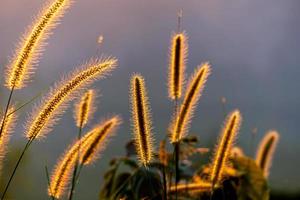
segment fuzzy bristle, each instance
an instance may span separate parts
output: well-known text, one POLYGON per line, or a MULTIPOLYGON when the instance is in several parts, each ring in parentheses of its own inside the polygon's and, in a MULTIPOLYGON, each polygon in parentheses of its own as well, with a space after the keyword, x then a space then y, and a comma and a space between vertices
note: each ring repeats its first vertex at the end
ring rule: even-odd
POLYGON ((224 170, 227 165, 228 160, 230 156, 231 150, 235 141, 237 135, 239 131, 242 119, 240 112, 236 110, 229 114, 227 118, 223 129, 220 136, 218 145, 215 152, 210 179, 212 183, 213 187, 221 182, 224 175, 224 170))
POLYGON ((51 3, 44 8, 41 13, 36 19, 33 24, 29 29, 29 30, 24 36, 20 43, 19 47, 16 51, 14 56, 9 65, 7 66, 6 81, 5 85, 10 89, 20 89, 24 87, 32 74, 33 74, 34 65, 36 65, 40 56, 41 56, 45 42, 49 35, 52 29, 58 24, 59 20, 63 15, 66 10, 71 4, 71 0, 56 0, 51 3))
POLYGON ((75 104, 75 110, 74 117, 76 122, 76 126, 81 128, 85 126, 92 115, 95 109, 94 105, 95 97, 95 91, 93 90, 89 90, 81 97, 80 101, 75 104))
POLYGON ((175 116, 172 122, 170 130, 171 134, 171 142, 174 143, 180 141, 185 135, 188 131, 190 123, 191 118, 192 118, 196 105, 199 99, 202 94, 202 91, 204 87, 211 70, 210 66, 208 63, 204 63, 196 69, 194 73, 190 79, 190 83, 188 85, 186 93, 178 115, 175 114, 175 116))
POLYGON ((83 69, 79 70, 75 70, 67 79, 63 81, 57 86, 53 89, 51 89, 49 94, 44 98, 39 106, 35 110, 31 115, 26 125, 27 129, 26 134, 26 138, 31 139, 40 138, 50 131, 53 125, 58 119, 58 118, 65 110, 67 106, 67 103, 71 101, 75 96, 76 98, 77 93, 97 79, 104 77, 116 67, 117 61, 116 59, 105 59, 103 60, 95 61, 91 63, 85 65, 83 69))
POLYGON ((140 163, 146 166, 150 163, 152 159, 153 149, 153 142, 151 130, 151 118, 148 103, 148 99, 144 80, 142 76, 138 75, 134 75, 131 79, 131 98, 132 114, 132 118, 135 140, 135 144, 140 163))
POLYGON ((269 171, 272 163, 272 159, 274 155, 275 150, 280 137, 278 132, 273 130, 272 130, 268 132, 261 141, 258 148, 256 156, 256 161, 257 165, 261 168, 265 177, 268 177, 269 175, 269 171))
POLYGON ((182 88, 185 80, 184 75, 186 64, 187 50, 188 52, 187 42, 187 38, 186 33, 182 32, 174 35, 173 34, 171 44, 170 50, 170 54, 169 75, 169 81, 168 85, 169 89, 169 97, 173 100, 179 99, 182 95, 182 88))

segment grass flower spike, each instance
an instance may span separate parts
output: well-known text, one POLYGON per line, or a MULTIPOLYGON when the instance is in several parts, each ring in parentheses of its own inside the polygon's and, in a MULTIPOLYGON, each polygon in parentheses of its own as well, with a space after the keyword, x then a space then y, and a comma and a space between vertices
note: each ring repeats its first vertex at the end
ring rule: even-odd
POLYGON ((169 90, 169 97, 173 100, 179 99, 182 95, 182 89, 184 82, 184 76, 186 61, 188 47, 187 46, 187 36, 183 33, 179 33, 172 36, 171 46, 170 50, 170 54, 169 75, 169 84, 168 82, 169 90))
POLYGON ((76 126, 79 127, 84 127, 88 121, 91 117, 95 109, 94 106, 95 95, 95 91, 93 90, 88 90, 81 98, 79 102, 75 104, 75 110, 74 117, 76 122, 76 126))
POLYGON ((104 150, 106 144, 109 138, 113 135, 117 128, 122 122, 121 118, 117 116, 115 116, 100 124, 92 129, 83 139, 82 147, 82 151, 80 161, 83 165, 87 165, 90 164, 95 161, 98 157, 99 153, 103 150, 104 150))
POLYGON ((175 117, 171 125, 171 142, 175 143, 176 142, 180 141, 183 136, 188 132, 190 121, 193 115, 195 107, 199 99, 202 94, 202 91, 204 87, 211 70, 210 66, 208 63, 204 63, 199 67, 197 68, 192 76, 188 85, 186 93, 177 118, 175 114, 175 117))
POLYGON ((103 77, 113 70, 116 66, 117 60, 115 59, 104 59, 86 64, 84 68, 80 70, 75 70, 67 79, 63 81, 57 86, 53 89, 50 92, 42 101, 42 102, 35 110, 31 115, 26 125, 27 128, 26 135, 28 139, 40 138, 49 132, 54 123, 58 120, 57 118, 65 109, 68 102, 74 98, 74 95, 86 86, 91 83, 95 80, 103 77))
POLYGON ((59 20, 63 15, 65 11, 70 5, 71 0, 57 0, 52 2, 43 9, 40 15, 36 19, 33 24, 29 29, 29 30, 24 36, 19 46, 16 51, 14 56, 7 68, 6 82, 6 86, 10 89, 19 89, 23 88, 33 72, 34 65, 38 62, 38 59, 41 54, 43 50, 44 42, 47 38, 51 32, 51 30, 55 27, 59 20))
POLYGON ((151 118, 148 103, 147 93, 145 87, 145 83, 143 77, 139 75, 134 75, 131 79, 131 98, 132 114, 132 118, 134 129, 135 143, 140 162, 145 166, 149 164, 152 159, 153 149, 153 143, 151 133, 151 118))
POLYGON ((60 198, 64 193, 70 181, 77 158, 78 147, 80 144, 82 149, 81 151, 80 160, 80 164, 87 165, 95 161, 99 153, 104 149, 108 139, 112 136, 114 132, 121 122, 121 120, 117 115, 111 118, 98 125, 90 131, 79 141, 77 140, 71 147, 67 149, 66 153, 62 156, 55 169, 52 175, 52 177, 48 191, 49 195, 56 198, 60 198))
POLYGON ((270 168, 272 163, 272 159, 278 142, 279 140, 279 133, 276 131, 272 130, 267 133, 261 141, 258 148, 256 156, 256 162, 258 166, 262 168, 265 177, 268 177, 270 168))
POLYGON ((240 112, 236 110, 231 113, 228 116, 224 125, 224 127, 220 136, 218 145, 215 152, 210 179, 212 183, 212 186, 219 184, 222 179, 224 175, 224 170, 226 166, 231 153, 232 148, 240 127, 242 119, 240 112))

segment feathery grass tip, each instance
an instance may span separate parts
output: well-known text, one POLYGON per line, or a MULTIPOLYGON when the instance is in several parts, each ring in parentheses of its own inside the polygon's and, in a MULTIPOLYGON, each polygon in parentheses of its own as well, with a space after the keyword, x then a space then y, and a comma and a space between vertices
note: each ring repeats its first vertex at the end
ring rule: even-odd
POLYGON ((169 96, 172 100, 179 99, 182 95, 182 89, 184 82, 184 75, 186 63, 187 52, 188 48, 187 43, 187 37, 185 33, 181 32, 182 33, 173 34, 171 44, 170 51, 169 78, 168 76, 169 82, 168 84, 169 88, 169 96))
POLYGON ((280 137, 278 132, 273 130, 272 130, 268 132, 261 141, 258 148, 256 156, 256 161, 257 165, 261 168, 265 177, 268 177, 270 168, 272 163, 272 159, 278 142, 280 137))
POLYGON ((7 67, 7 72, 5 84, 9 89, 20 89, 24 87, 32 74, 33 74, 33 67, 37 64, 39 57, 42 53, 45 41, 49 35, 52 29, 58 24, 59 20, 63 15, 65 11, 71 4, 71 0, 57 0, 52 2, 43 9, 40 15, 36 19, 31 27, 30 27, 28 32, 24 34, 19 46, 16 50, 15 54, 7 67))
POLYGON ((112 59, 108 58, 110 59, 99 60, 91 62, 85 65, 85 67, 79 70, 75 70, 66 80, 60 81, 62 82, 52 89, 51 89, 50 93, 43 99, 41 103, 34 111, 27 122, 26 127, 27 128, 26 135, 28 139, 32 139, 39 138, 43 136, 50 131, 53 125, 58 119, 58 118, 65 110, 68 102, 74 98, 78 92, 94 81, 100 78, 104 77, 116 67, 117 61, 116 59, 112 59))
POLYGON ((218 145, 216 149, 212 166, 212 171, 210 176, 210 180, 211 180, 213 186, 220 183, 221 182, 224 175, 224 170, 227 165, 228 160, 230 156, 231 150, 235 141, 237 135, 239 131, 242 119, 240 112, 236 110, 231 113, 228 116, 225 122, 224 127, 222 131, 220 136, 218 145))
POLYGON ((188 131, 190 123, 190 121, 193 115, 195 107, 201 95, 207 79, 210 73, 211 69, 210 65, 208 63, 204 63, 196 69, 194 73, 190 79, 185 96, 178 115, 175 114, 175 116, 172 122, 170 130, 171 134, 171 142, 174 143, 180 141, 185 135, 188 131))
POLYGON ((141 75, 134 75, 131 79, 131 97, 132 117, 133 127, 135 139, 135 144, 140 163, 146 166, 150 163, 152 159, 153 149, 153 140, 151 130, 151 118, 149 109, 148 100, 144 79, 141 75))
POLYGON ((76 126, 79 127, 84 127, 93 114, 93 113, 95 110, 94 104, 95 96, 95 91, 91 89, 84 93, 84 94, 80 99, 80 101, 75 104, 74 117, 76 122, 76 126))
POLYGON ((96 160, 97 156, 105 147, 107 140, 113 133, 121 122, 121 119, 117 116, 115 116, 101 123, 91 130, 80 139, 82 140, 77 140, 74 144, 70 146, 62 156, 59 161, 54 170, 51 177, 51 181, 48 190, 48 194, 53 197, 60 198, 65 192, 69 182, 70 182, 72 173, 76 163, 79 144, 81 147, 80 163, 86 165, 96 160))

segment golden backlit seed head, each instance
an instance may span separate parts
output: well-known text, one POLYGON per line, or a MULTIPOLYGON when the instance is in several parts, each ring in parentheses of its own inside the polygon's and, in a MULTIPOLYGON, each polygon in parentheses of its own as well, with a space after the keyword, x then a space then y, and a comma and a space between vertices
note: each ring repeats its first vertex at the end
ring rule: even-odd
POLYGON ((95 111, 95 107, 94 103, 95 99, 95 91, 93 90, 88 90, 80 99, 80 101, 75 103, 75 110, 74 117, 76 122, 76 126, 81 128, 85 126, 90 118, 91 118, 94 111, 95 111))
POLYGON ((29 79, 33 72, 34 65, 36 65, 39 57, 42 53, 44 45, 44 42, 48 37, 51 31, 58 23, 59 20, 63 15, 65 11, 71 4, 71 0, 55 0, 45 7, 41 13, 39 17, 37 17, 32 26, 29 30, 24 36, 20 43, 19 47, 16 51, 14 56, 7 67, 6 83, 4 84, 10 89, 20 89, 24 87, 26 83, 29 79))
POLYGON ((51 89, 50 93, 44 98, 39 106, 35 110, 31 115, 26 125, 26 138, 31 139, 40 138, 50 131, 53 125, 57 121, 59 116, 64 112, 68 104, 78 93, 80 91, 97 79, 104 77, 116 67, 117 60, 108 58, 109 59, 97 60, 89 63, 85 65, 85 67, 79 70, 75 70, 66 80, 64 80, 53 89, 51 89))
POLYGON ((87 165, 93 162, 97 159, 99 154, 103 151, 109 138, 113 135, 115 131, 122 122, 121 118, 119 116, 115 116, 107 120, 102 123, 101 123, 91 130, 87 135, 88 139, 85 140, 82 144, 81 156, 80 161, 82 164, 87 165))
POLYGON ((173 35, 172 38, 170 50, 169 77, 168 76, 169 81, 168 85, 169 89, 169 96, 172 100, 179 99, 182 95, 182 89, 184 82, 185 76, 184 78, 186 64, 187 52, 188 48, 187 43, 187 38, 186 33, 182 32, 173 35))
POLYGON ((170 128, 171 136, 171 141, 172 143, 180 141, 185 135, 188 132, 190 124, 191 119, 198 101, 202 94, 202 92, 208 77, 210 73, 211 69, 210 65, 208 63, 204 63, 196 69, 194 73, 190 79, 185 96, 178 115, 175 114, 175 115, 170 128))
POLYGON ((135 144, 138 156, 141 164, 145 166, 151 162, 153 154, 153 142, 151 130, 151 117, 149 109, 148 100, 144 79, 141 75, 134 75, 131 79, 131 98, 132 116, 133 128, 135 140, 135 144))
POLYGON ((278 132, 274 130, 272 130, 268 132, 261 141, 258 148, 256 156, 256 161, 257 165, 261 168, 265 177, 267 177, 269 176, 269 172, 276 147, 280 137, 278 132))
POLYGON ((229 114, 227 118, 223 129, 220 136, 218 145, 215 151, 215 153, 212 166, 212 171, 210 176, 210 180, 211 180, 213 186, 220 183, 221 182, 224 175, 224 170, 227 165, 228 160, 237 135, 239 131, 242 119, 240 112, 236 110, 229 114))
POLYGON ((79 144, 81 149, 80 159, 80 163, 87 165, 95 161, 99 154, 105 147, 108 140, 113 134, 117 127, 120 125, 121 121, 120 117, 114 116, 109 119, 98 125, 91 130, 80 139, 82 140, 78 140, 68 148, 61 158, 53 172, 51 177, 51 181, 48 190, 49 195, 54 197, 58 199, 63 195, 69 183, 72 176, 73 170, 77 160, 79 144))

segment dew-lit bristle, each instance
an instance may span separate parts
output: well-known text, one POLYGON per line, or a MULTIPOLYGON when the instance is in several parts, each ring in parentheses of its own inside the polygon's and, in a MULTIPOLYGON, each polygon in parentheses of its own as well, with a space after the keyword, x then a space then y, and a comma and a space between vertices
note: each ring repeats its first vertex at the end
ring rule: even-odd
MULTIPOLYGON (((0 136, 0 172, 1 174, 2 163, 4 159, 7 152, 7 147, 9 142, 10 136, 15 126, 16 117, 16 113, 12 111, 14 111, 14 107, 12 107, 8 110, 8 114, 4 123, 1 135, 0 136)), ((3 117, 2 116, 1 122, 3 121, 3 117)))
POLYGON ((51 90, 49 94, 44 98, 39 106, 37 106, 27 122, 26 126, 27 128, 26 135, 28 139, 40 138, 50 131, 53 125, 58 119, 59 116, 64 112, 69 101, 75 97, 77 93, 97 79, 104 77, 116 67, 117 61, 116 59, 103 59, 105 60, 94 61, 90 63, 86 64, 84 68, 79 70, 75 70, 67 79, 63 81, 51 90))
POLYGON ((256 161, 257 165, 261 168, 263 172, 265 177, 267 177, 269 176, 269 172, 276 147, 279 140, 279 133, 276 131, 272 130, 267 133, 261 141, 258 148, 256 156, 256 161))
POLYGON ((179 99, 182 95, 182 89, 184 82, 184 75, 186 63, 187 51, 188 50, 187 43, 187 38, 184 32, 173 35, 172 38, 170 52, 169 77, 169 81, 168 85, 169 89, 169 97, 174 100, 179 99))
POLYGON ((79 102, 76 102, 75 106, 75 110, 74 117, 76 122, 76 126, 79 127, 84 127, 87 123, 88 121, 91 117, 95 109, 94 105, 95 95, 95 91, 93 90, 89 90, 81 97, 79 102))
POLYGON ((71 4, 71 0, 57 0, 52 2, 43 9, 40 14, 36 19, 31 27, 30 27, 28 32, 24 34, 19 46, 16 50, 14 57, 11 60, 9 65, 7 66, 6 81, 5 85, 10 89, 20 89, 24 87, 29 79, 33 72, 34 65, 36 65, 41 54, 42 54, 43 48, 45 44, 44 42, 50 34, 52 29, 58 24, 59 20, 63 15, 65 11, 71 4))
POLYGON ((153 145, 151 129, 151 118, 148 104, 148 100, 143 77, 139 75, 134 75, 131 80, 131 98, 132 114, 132 118, 134 133, 136 150, 141 164, 146 165, 150 163, 152 159, 153 149, 153 145))
POLYGON ((213 187, 221 182, 224 175, 224 170, 227 165, 230 156, 231 150, 235 141, 237 135, 239 131, 242 119, 240 112, 236 110, 231 113, 228 116, 225 122, 224 127, 222 131, 220 136, 218 145, 215 151, 215 153, 212 165, 212 169, 210 177, 213 187))
POLYGON ((193 115, 195 107, 201 95, 207 79, 210 73, 210 66, 208 63, 204 63, 196 69, 194 73, 190 79, 185 96, 178 115, 175 115, 175 116, 172 122, 170 130, 171 134, 171 142, 177 142, 181 140, 185 135, 188 131, 190 123, 190 121, 193 115))
POLYGON ((168 191, 171 193, 173 193, 177 191, 178 193, 183 192, 197 193, 206 192, 210 192, 212 187, 210 182, 200 181, 193 183, 182 184, 178 184, 177 187, 177 189, 175 185, 171 186, 170 190, 168 191))
POLYGON ((94 128, 90 131, 91 136, 84 142, 83 142, 82 146, 80 162, 84 164, 85 165, 87 165, 93 162, 97 159, 99 154, 105 147, 108 140, 114 133, 117 128, 121 123, 121 121, 120 117, 116 116, 115 116, 110 119, 102 123, 94 128))

